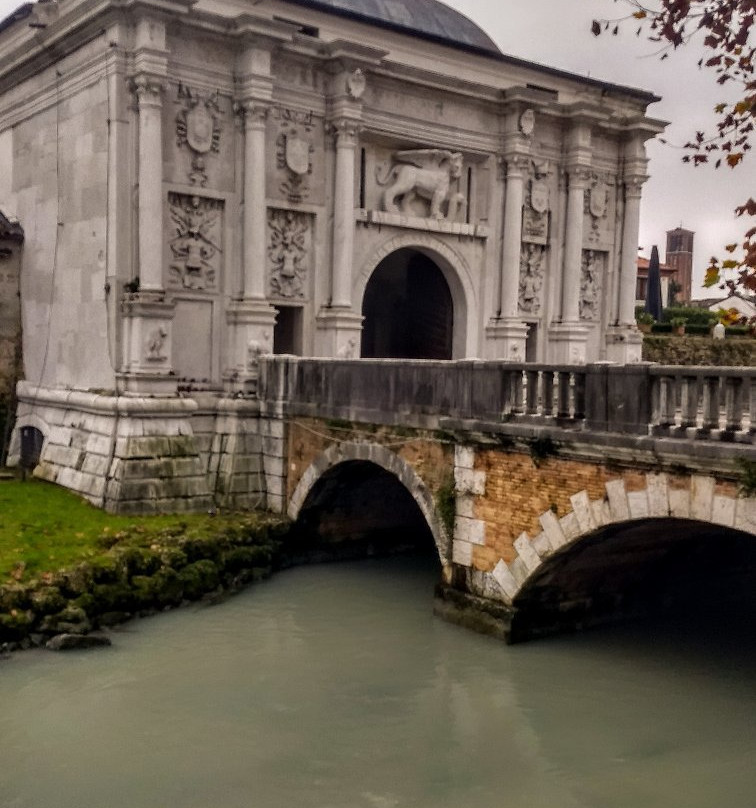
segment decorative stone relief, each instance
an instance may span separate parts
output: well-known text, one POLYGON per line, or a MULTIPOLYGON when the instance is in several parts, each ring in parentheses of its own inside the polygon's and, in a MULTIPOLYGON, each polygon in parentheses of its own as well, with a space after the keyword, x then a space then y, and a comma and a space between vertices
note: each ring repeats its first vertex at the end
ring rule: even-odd
POLYGON ((171 222, 169 246, 171 254, 168 282, 169 286, 198 291, 212 291, 216 289, 221 266, 223 222, 223 201, 214 199, 171 192, 168 197, 171 222))
POLYGON ((310 190, 308 178, 313 169, 312 158, 315 149, 311 139, 315 123, 312 112, 305 113, 284 108, 277 108, 274 113, 279 121, 279 134, 276 141, 277 155, 277 168, 285 175, 279 187, 290 201, 296 203, 302 202, 309 196, 310 190))
POLYGON ((204 94, 183 84, 179 84, 177 102, 182 108, 176 118, 176 127, 177 143, 179 147, 187 146, 192 154, 191 169, 188 176, 191 184, 203 187, 208 183, 207 167, 205 160, 207 153, 219 153, 222 130, 220 122, 221 111, 219 103, 219 92, 204 94))
POLYGON ((306 282, 309 266, 312 225, 312 216, 298 211, 270 209, 268 214, 269 238, 269 286, 271 296, 275 298, 300 299, 306 297, 306 282))
POLYGON ((519 121, 519 126, 521 133, 528 137, 532 135, 535 129, 535 113, 533 109, 526 109, 521 115, 519 121))
POLYGON ((262 332, 260 339, 250 339, 247 345, 247 369, 252 370, 256 369, 261 356, 272 353, 272 336, 271 332, 266 330, 262 332))
POLYGON ((367 87, 367 81, 364 72, 358 68, 351 73, 347 80, 347 89, 349 94, 352 99, 357 100, 361 99, 367 87))
POLYGON ((167 361, 167 356, 164 350, 168 334, 165 327, 160 326, 149 332, 146 339, 145 352, 145 357, 148 362, 155 363, 162 363, 167 361))
POLYGON ((600 317, 600 305, 602 288, 606 265, 606 253, 590 250, 583 250, 582 257, 580 292, 580 320, 594 321, 600 317))
POLYGON ((608 178, 598 174, 593 174, 590 179, 589 186, 586 190, 584 208, 586 228, 586 242, 591 245, 597 245, 606 243, 610 236, 608 232, 610 225, 609 217, 611 205, 611 184, 608 178))
POLYGON ((384 211, 453 221, 463 221, 466 212, 467 200, 463 194, 453 190, 452 184, 461 177, 463 165, 462 153, 439 149, 420 149, 395 152, 392 163, 382 177, 376 170, 376 179, 379 185, 386 186, 382 196, 382 207, 384 211), (397 201, 401 199, 401 211, 397 201), (420 206, 420 214, 416 205, 420 206))
POLYGON ((527 186, 523 217, 523 241, 532 243, 545 245, 548 241, 550 208, 550 188, 548 182, 548 164, 535 165, 533 176, 527 186))
POLYGON ((522 314, 538 315, 541 307, 541 293, 545 271, 545 247, 534 244, 523 244, 521 254, 519 292, 519 309, 522 314))

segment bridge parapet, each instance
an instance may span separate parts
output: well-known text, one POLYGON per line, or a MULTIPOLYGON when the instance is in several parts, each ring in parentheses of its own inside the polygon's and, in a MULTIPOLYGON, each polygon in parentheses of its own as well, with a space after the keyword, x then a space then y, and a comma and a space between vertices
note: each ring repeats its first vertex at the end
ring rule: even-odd
POLYGON ((473 360, 443 361, 316 359, 278 356, 262 358, 258 395, 271 414, 277 408, 281 414, 345 419, 380 424, 400 424, 425 428, 447 428, 463 424, 542 427, 569 431, 745 443, 752 444, 756 430, 756 368, 735 368, 596 364, 583 366, 567 365, 561 366, 473 360))

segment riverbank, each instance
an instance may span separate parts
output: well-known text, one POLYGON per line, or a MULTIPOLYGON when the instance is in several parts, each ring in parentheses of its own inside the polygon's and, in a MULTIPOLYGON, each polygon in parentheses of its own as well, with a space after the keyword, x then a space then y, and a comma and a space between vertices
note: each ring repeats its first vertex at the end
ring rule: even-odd
POLYGON ((83 637, 136 616, 144 616, 205 598, 214 600, 267 577, 283 562, 282 546, 290 528, 287 521, 275 515, 255 512, 149 517, 115 517, 99 511, 65 490, 37 481, 0 480, 0 651, 5 652, 45 645, 60 635, 83 637))

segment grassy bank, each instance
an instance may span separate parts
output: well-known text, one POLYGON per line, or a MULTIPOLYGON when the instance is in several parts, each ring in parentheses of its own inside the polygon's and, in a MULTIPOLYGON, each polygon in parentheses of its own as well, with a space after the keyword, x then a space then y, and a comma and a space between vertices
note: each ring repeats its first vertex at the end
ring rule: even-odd
POLYGON ((53 635, 64 633, 85 634, 95 629, 206 596, 234 590, 271 574, 288 528, 281 518, 259 513, 133 517, 112 516, 94 508, 67 491, 38 481, 4 480, 0 482, 0 647, 11 649, 42 644, 53 635))

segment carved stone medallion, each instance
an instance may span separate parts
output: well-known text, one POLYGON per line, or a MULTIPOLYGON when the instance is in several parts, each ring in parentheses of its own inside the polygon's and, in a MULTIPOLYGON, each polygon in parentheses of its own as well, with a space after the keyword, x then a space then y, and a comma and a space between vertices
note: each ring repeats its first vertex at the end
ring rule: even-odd
POLYGON ((544 174, 538 171, 527 185, 525 204, 523 214, 523 240, 530 243, 546 244, 548 240, 550 204, 550 188, 544 174))
POLYGON ((169 245, 171 254, 168 283, 171 287, 197 291, 216 291, 221 266, 223 201, 192 195, 169 193, 169 206, 171 225, 169 245))
POLYGON ((203 187, 207 184, 208 179, 205 155, 219 152, 221 134, 219 96, 218 92, 205 94, 179 83, 177 102, 182 107, 176 118, 177 146, 188 146, 192 153, 191 169, 188 175, 191 184, 203 187))
POLYGON ((313 170, 312 159, 314 148, 312 137, 314 126, 313 114, 280 108, 276 112, 276 116, 280 122, 280 130, 276 141, 277 153, 277 167, 284 175, 279 188, 291 202, 300 203, 309 197, 310 189, 308 179, 313 170))
POLYGON ((306 298, 306 281, 309 268, 312 221, 312 215, 289 210, 270 209, 268 213, 269 239, 268 253, 269 259, 269 285, 271 297, 290 300, 306 298))
POLYGON ((541 307, 541 292, 543 284, 545 269, 545 247, 534 244, 523 244, 521 252, 519 292, 519 311, 525 315, 538 315, 541 307))

